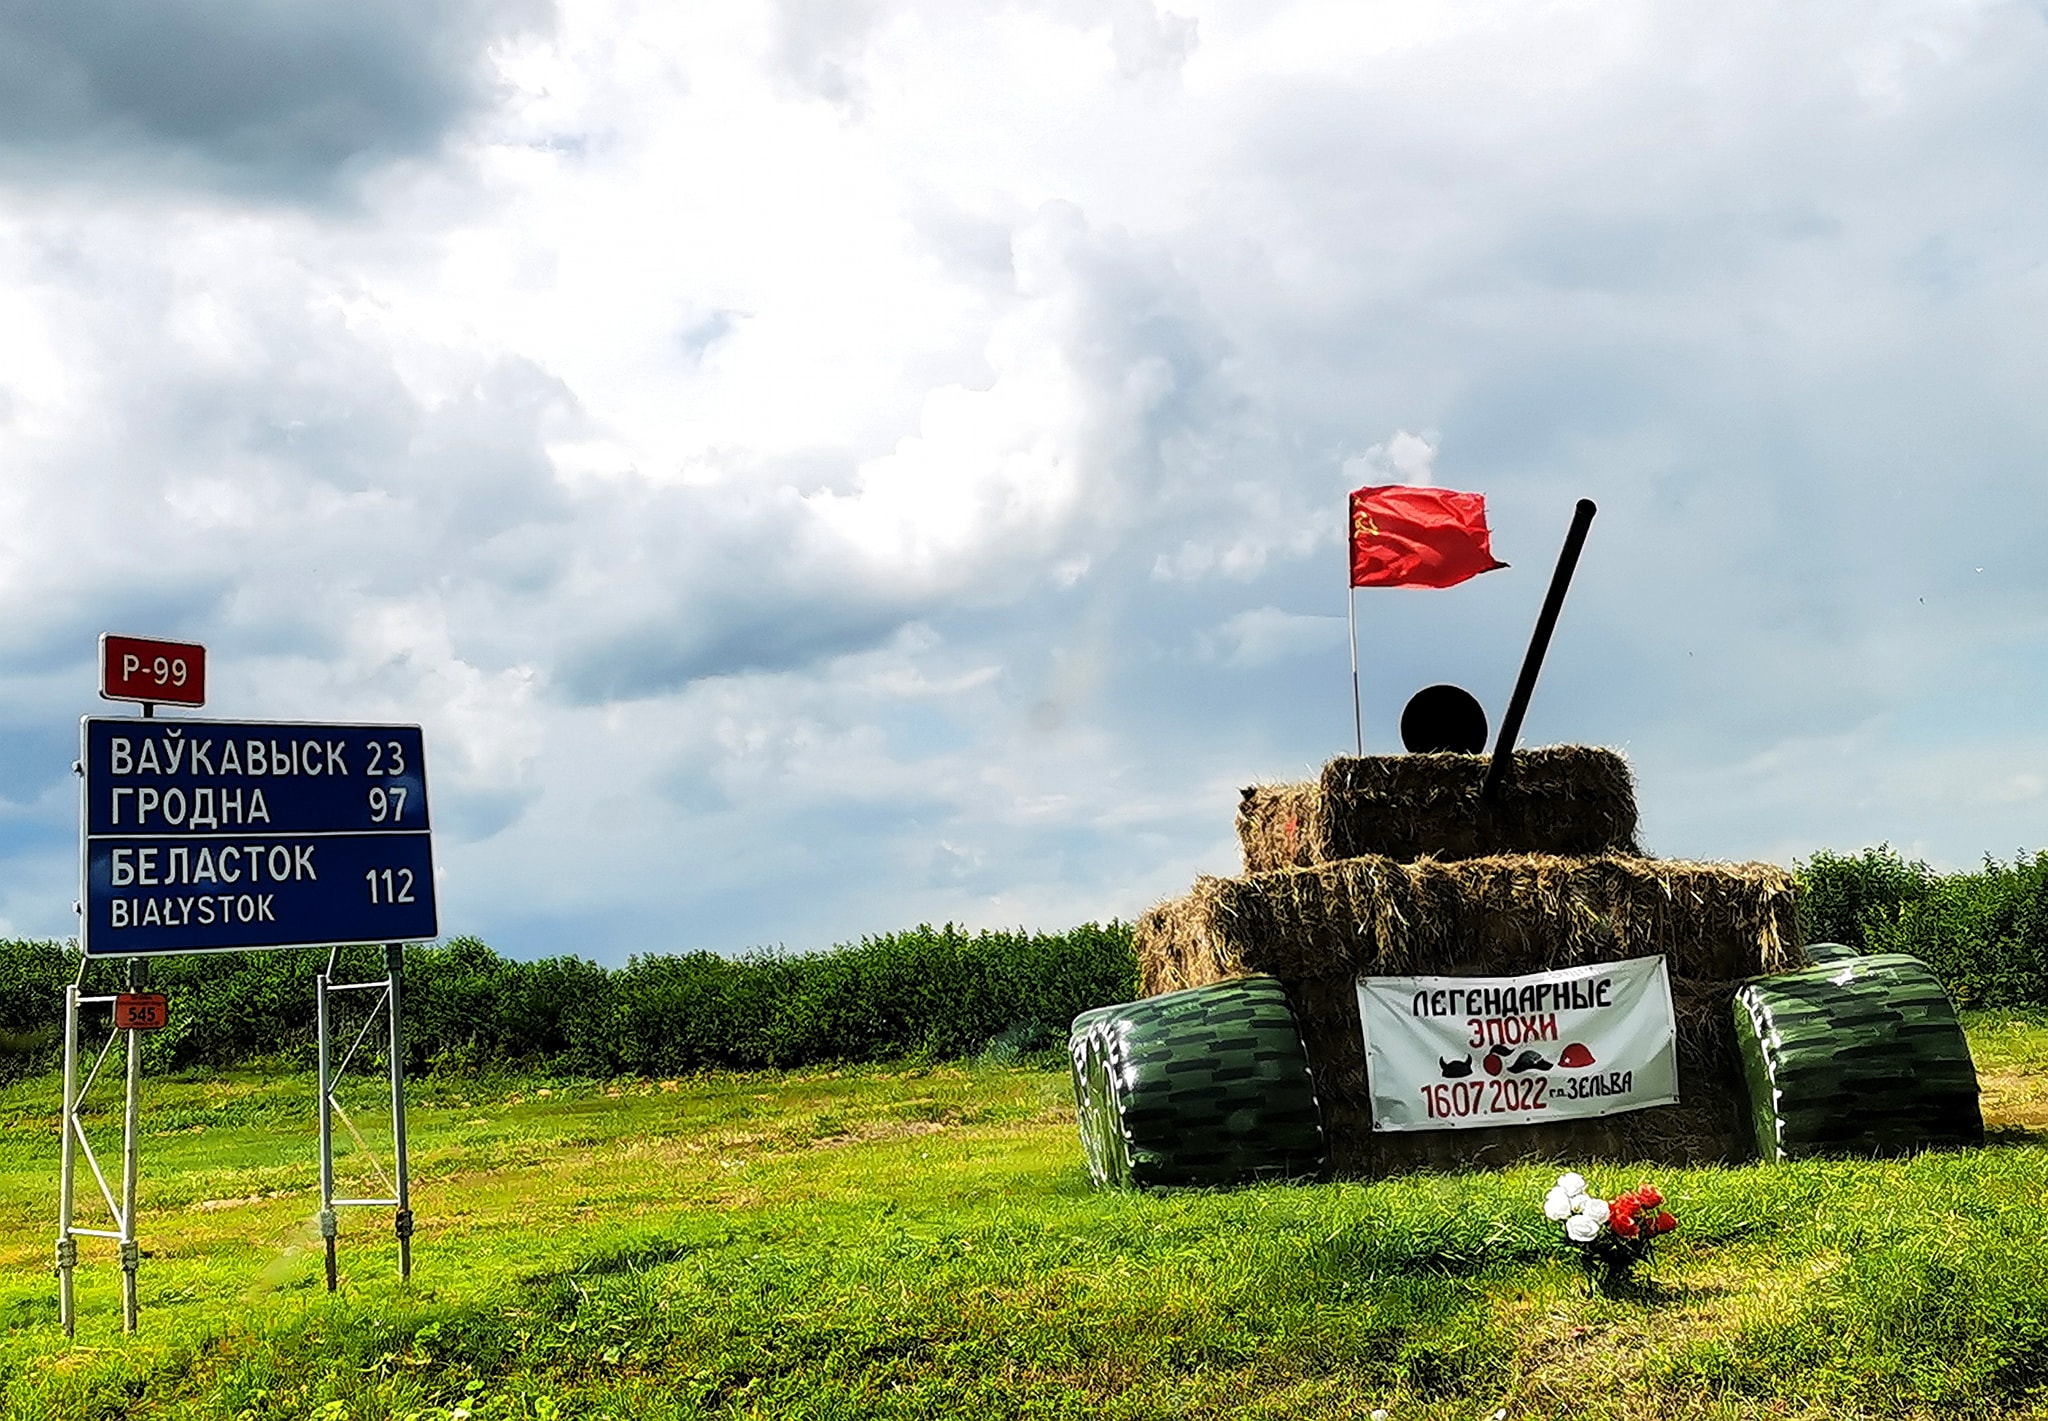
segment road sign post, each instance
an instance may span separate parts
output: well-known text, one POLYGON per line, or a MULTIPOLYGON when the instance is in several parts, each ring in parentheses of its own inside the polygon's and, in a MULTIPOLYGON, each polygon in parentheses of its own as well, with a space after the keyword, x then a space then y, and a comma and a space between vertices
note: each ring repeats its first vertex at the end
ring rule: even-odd
POLYGON ((78 981, 66 987, 59 1229, 56 1245, 60 1322, 68 1337, 76 1334, 74 1273, 78 1262, 78 1238, 99 1238, 116 1242, 122 1271, 123 1330, 132 1334, 137 1326, 137 1272, 140 1256, 137 1234, 137 1190, 139 1167, 140 1029, 122 1025, 116 1004, 131 996, 155 997, 139 990, 146 984, 147 960, 130 959, 127 992, 85 994, 83 981, 90 961, 81 961, 78 981), (86 1133, 84 1102, 118 1040, 125 1042, 121 1188, 117 1199, 86 1133), (79 1226, 75 1184, 81 1159, 93 1177, 113 1228, 79 1226), (107 1037, 81 1078, 81 1008, 115 1008, 107 1037))
POLYGON ((317 1222, 324 1246, 326 1287, 331 1292, 338 1290, 338 1210, 348 1207, 393 1207, 401 1278, 410 1278, 413 1219, 410 1204, 401 1006, 403 944, 395 943, 385 946, 385 975, 379 979, 351 982, 335 981, 336 954, 331 955, 328 969, 316 978, 316 1023, 319 1102, 318 1126, 321 1205, 317 1222), (392 1124, 393 1169, 387 1175, 338 1096, 341 1079, 382 1017, 392 1124), (388 1194, 357 1197, 340 1197, 336 1188, 334 1128, 337 1119, 364 1155, 388 1194), (336 1058, 335 1008, 338 996, 360 992, 377 992, 365 1019, 345 1050, 336 1058))
MULTIPOLYGON (((81 724, 82 809, 79 980, 66 991, 63 1154, 57 1263, 61 1317, 68 1336, 75 1332, 74 1283, 78 1236, 118 1240, 123 1271, 123 1329, 136 1327, 136 1187, 138 1170, 140 1033, 167 1024, 168 1003, 147 987, 147 959, 159 954, 319 946, 335 949, 318 981, 322 1230, 327 1241, 327 1286, 336 1287, 334 1209, 342 1205, 394 1206, 401 1274, 409 1277, 412 1227, 405 1121, 401 996, 402 943, 438 936, 422 734, 418 726, 85 717, 81 724), (364 1150, 369 1148, 334 1097, 336 1083, 381 1013, 385 1016, 395 1173, 386 1198, 335 1198, 332 1121, 338 1116, 364 1150), (121 1198, 118 1204, 85 1135, 80 1104, 119 1037, 125 1037, 127 1082, 121 1198), (330 993, 382 990, 368 1020, 338 1064, 331 1061, 330 993), (342 945, 387 943, 383 979, 341 984, 332 980, 342 945), (80 1156, 93 1172, 117 1229, 78 1228, 75 1189, 80 1156), (80 1007, 111 1007, 113 1031, 81 1081, 80 1007), (81 996, 89 964, 100 957, 129 959, 127 991, 81 996)), ((102 637, 102 696, 142 701, 145 717, 157 701, 198 706, 204 699, 204 649, 195 645, 102 637)))
MULTIPOLYGON (((138 1325, 138 1273, 140 1252, 137 1231, 137 1206, 139 1171, 139 1141, 141 1034, 137 1028, 126 1028, 126 1086, 124 1099, 123 1178, 119 1255, 123 1278, 123 1331, 132 1334, 138 1325)), ((147 984, 148 960, 135 957, 129 961, 128 993, 123 996, 137 995, 147 984)), ((117 1016, 120 997, 116 997, 116 1030, 122 1030, 117 1016)))
POLYGON ((337 1225, 334 1208, 332 1074, 331 1018, 329 996, 329 977, 334 963, 330 961, 329 970, 316 977, 317 1105, 319 1177, 321 1201, 318 1223, 324 1246, 324 1267, 327 1292, 335 1292, 338 1286, 336 1249, 337 1225))
POLYGON ((410 1206, 408 1153, 404 1097, 404 1060, 401 1021, 403 945, 394 943, 386 946, 388 1029, 388 1052, 394 1144, 395 1204, 394 1225, 398 1248, 401 1279, 410 1278, 413 1218, 410 1206))
POLYGON ((78 1091, 78 1050, 79 986, 75 983, 65 988, 65 1041, 64 1045, 62 1143, 60 1171, 59 1231, 56 1246, 56 1269, 58 1274, 60 1323, 68 1337, 75 1336, 75 1306, 74 1273, 77 1256, 77 1243, 74 1234, 77 1143, 75 1132, 78 1091))

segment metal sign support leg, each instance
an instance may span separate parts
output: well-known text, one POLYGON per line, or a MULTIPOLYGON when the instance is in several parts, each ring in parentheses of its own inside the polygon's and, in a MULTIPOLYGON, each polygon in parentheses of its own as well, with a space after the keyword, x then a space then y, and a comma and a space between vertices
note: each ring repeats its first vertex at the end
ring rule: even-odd
POLYGON ((404 1058, 401 1011, 403 944, 386 944, 388 1027, 388 1049, 396 1183, 396 1209, 394 1224, 398 1247, 401 1279, 409 1279, 411 1270, 411 1244, 413 1221, 409 1198, 409 1176, 404 1085, 404 1058))
POLYGON ((78 1094, 78 1038, 79 986, 75 983, 65 988, 65 1039, 64 1046, 62 1144, 60 1183, 60 1224, 56 1247, 56 1265, 59 1282, 60 1321, 67 1337, 74 1337, 76 1324, 74 1278, 78 1247, 73 1232, 75 1209, 76 1140, 74 1126, 78 1094))
POLYGON ((337 1225, 334 1211, 332 1091, 329 986, 334 962, 331 955, 329 969, 316 977, 316 1017, 318 1064, 318 1123, 320 1191, 321 1203, 317 1222, 324 1242, 326 1289, 332 1293, 338 1286, 336 1249, 337 1225))
POLYGON ((324 1243, 326 1284, 330 1293, 338 1288, 337 1244, 339 1208, 353 1206, 393 1206, 401 1278, 410 1279, 413 1217, 410 1207, 408 1142, 406 1128, 402 1023, 402 944, 386 946, 386 975, 381 979, 350 984, 333 981, 337 953, 330 957, 328 970, 316 978, 321 1205, 319 1224, 324 1243), (376 1023, 379 1011, 386 1015, 385 1040, 393 1136, 393 1172, 386 1177, 372 1154, 370 1163, 391 1190, 390 1197, 344 1198, 335 1196, 334 1123, 337 1118, 366 1156, 371 1150, 335 1096, 341 1077, 376 1023), (379 991, 381 996, 346 1051, 335 1061, 333 1045, 333 995, 352 991, 379 991))
MULTIPOLYGON (((140 1252, 137 1238, 141 1054, 141 1031, 115 1026, 81 1080, 80 1015, 81 1006, 113 1006, 119 998, 114 994, 85 995, 82 988, 89 963, 81 961, 78 979, 64 990, 65 1025, 59 1227, 55 1250, 61 1324, 67 1337, 75 1337, 77 1317, 75 1283, 79 1237, 103 1238, 117 1242, 123 1275, 123 1331, 133 1334, 138 1322, 137 1274, 140 1252), (98 1078, 117 1038, 125 1038, 125 1082, 122 1177, 118 1201, 103 1172, 85 1134, 82 1101, 98 1078), (90 1169, 115 1228, 81 1228, 77 1221, 77 1176, 80 1157, 90 1169)), ((137 991, 148 983, 146 959, 129 961, 128 982, 137 991)))
MULTIPOLYGON (((137 1191, 139 1168, 139 1129, 141 1032, 131 1029, 126 1031, 126 1082, 123 1143, 123 1200, 119 1249, 123 1278, 123 1332, 135 1333, 138 1320, 137 1272, 139 1265, 139 1245, 137 1237, 137 1191)), ((131 958, 128 967, 129 990, 139 992, 147 986, 148 969, 146 959, 131 958)))

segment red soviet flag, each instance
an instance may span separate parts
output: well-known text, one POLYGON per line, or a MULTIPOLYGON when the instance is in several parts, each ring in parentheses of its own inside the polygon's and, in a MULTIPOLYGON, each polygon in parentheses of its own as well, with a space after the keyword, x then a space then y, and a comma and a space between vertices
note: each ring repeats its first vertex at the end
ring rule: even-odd
POLYGON ((1396 485, 1363 487, 1351 493, 1351 586, 1414 586, 1440 588, 1453 586, 1481 573, 1508 566, 1492 556, 1483 495, 1424 486, 1396 485))

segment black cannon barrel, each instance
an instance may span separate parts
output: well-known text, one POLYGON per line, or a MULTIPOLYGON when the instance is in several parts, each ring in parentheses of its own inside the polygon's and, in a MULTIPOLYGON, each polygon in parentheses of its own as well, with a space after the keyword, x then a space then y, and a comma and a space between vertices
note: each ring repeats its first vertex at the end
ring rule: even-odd
POLYGON ((1590 499, 1579 499, 1502 725, 1482 790, 1483 801, 1494 801, 1510 764, 1520 728, 1596 507, 1590 499))

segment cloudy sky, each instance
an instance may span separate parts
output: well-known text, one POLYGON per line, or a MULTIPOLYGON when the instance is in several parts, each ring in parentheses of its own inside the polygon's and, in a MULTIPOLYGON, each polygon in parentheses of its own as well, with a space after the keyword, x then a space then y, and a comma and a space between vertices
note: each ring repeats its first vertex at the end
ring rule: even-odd
POLYGON ((1204 872, 1233 872, 1236 788, 1305 775, 1351 741, 1343 494, 1363 482, 1429 482, 1486 493, 1502 570, 1450 591, 1359 593, 1367 749, 1396 750, 1399 706, 1425 683, 1461 683, 1499 720, 1575 498, 1601 507, 1522 740, 1617 745, 1636 766, 1647 846, 1659 855, 1780 860, 1885 841, 1950 868, 2048 843, 2048 15, 2038 3, 1290 3, 1286 0, 738 0, 687 6, 629 0, 0 1, 0 935, 68 936, 75 926, 77 717, 96 711, 98 633, 170 636, 210 647, 209 715, 425 724, 445 927, 521 955, 822 946, 924 921, 1051 928, 1138 911, 1204 872))

